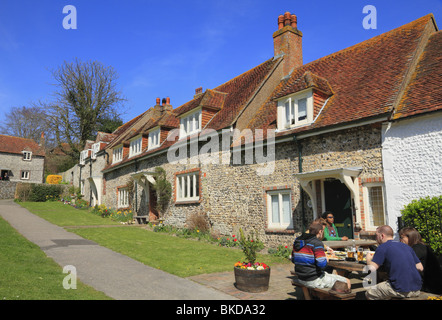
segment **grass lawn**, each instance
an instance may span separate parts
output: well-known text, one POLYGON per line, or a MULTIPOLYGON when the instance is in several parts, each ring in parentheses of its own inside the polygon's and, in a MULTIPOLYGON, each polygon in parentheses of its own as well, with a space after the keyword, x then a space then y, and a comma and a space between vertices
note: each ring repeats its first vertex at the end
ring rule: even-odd
MULTIPOLYGON (((124 254, 145 264, 153 267, 181 277, 185 277, 200 274, 228 271, 232 271, 234 263, 245 258, 241 250, 237 249, 222 247, 203 241, 180 238, 167 234, 154 232, 139 228, 99 228, 77 229, 72 231, 84 238, 94 241, 117 252, 124 254)), ((290 260, 265 254, 258 257, 257 261, 266 263, 270 266, 275 263, 288 263, 290 260)))
POLYGON ((47 202, 19 202, 19 204, 38 216, 52 223, 62 227, 69 226, 100 225, 118 225, 121 223, 113 221, 109 218, 103 218, 89 212, 89 210, 81 210, 57 201, 49 201, 47 202))
MULTIPOLYGON (((103 246, 130 257, 145 264, 182 277, 186 277, 199 274, 227 271, 233 270, 234 263, 245 258, 241 250, 218 246, 212 243, 190 239, 179 238, 166 233, 159 233, 136 227, 102 228, 95 228, 69 229, 70 232, 74 232, 82 237, 93 241, 103 246)), ((79 210, 57 202, 34 203, 26 202, 20 204, 32 212, 49 221, 60 226, 119 224, 107 218, 102 218, 84 210, 79 210)), ((275 263, 292 263, 287 259, 265 254, 258 257, 257 261, 271 265, 275 263)))
POLYGON ((4 220, 0 217, 0 296, 0 300, 98 300, 111 299, 104 294, 82 283, 77 278, 77 289, 71 289, 67 290, 63 288, 63 279, 67 276, 59 265, 45 255, 38 246, 29 241, 22 236, 4 220))

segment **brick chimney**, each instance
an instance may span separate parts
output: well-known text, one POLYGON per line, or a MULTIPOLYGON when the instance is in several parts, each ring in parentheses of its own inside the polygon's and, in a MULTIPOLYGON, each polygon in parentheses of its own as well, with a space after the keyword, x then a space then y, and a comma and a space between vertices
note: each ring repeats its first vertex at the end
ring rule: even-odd
POLYGON ((195 89, 195 93, 194 98, 196 98, 203 94, 203 88, 201 87, 199 87, 195 89))
POLYGON ((293 69, 303 65, 302 50, 302 32, 297 29, 297 17, 287 12, 285 14, 278 17, 278 30, 273 34, 274 44, 274 56, 284 55, 283 64, 283 72, 284 76, 288 75, 293 69))

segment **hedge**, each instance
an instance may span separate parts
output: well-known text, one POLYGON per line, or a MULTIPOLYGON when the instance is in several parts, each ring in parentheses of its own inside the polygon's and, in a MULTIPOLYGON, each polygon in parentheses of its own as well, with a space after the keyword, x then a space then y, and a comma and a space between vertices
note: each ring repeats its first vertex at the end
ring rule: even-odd
POLYGON ((46 185, 32 184, 31 187, 30 201, 38 202, 42 202, 50 200, 58 200, 63 192, 63 188, 61 186, 57 185, 46 185))
POLYGON ((416 228, 421 235, 424 242, 430 246, 437 255, 442 255, 442 249, 442 194, 441 196, 430 198, 431 197, 422 198, 418 200, 414 200, 409 204, 405 206, 403 210, 401 210, 403 221, 405 225, 416 228))

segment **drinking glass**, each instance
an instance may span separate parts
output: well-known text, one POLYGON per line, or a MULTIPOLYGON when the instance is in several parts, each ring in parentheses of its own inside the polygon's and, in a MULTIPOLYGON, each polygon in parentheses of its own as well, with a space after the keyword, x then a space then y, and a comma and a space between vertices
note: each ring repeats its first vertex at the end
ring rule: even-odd
POLYGON ((357 251, 357 259, 358 261, 362 261, 364 256, 364 252, 362 247, 359 247, 357 251))

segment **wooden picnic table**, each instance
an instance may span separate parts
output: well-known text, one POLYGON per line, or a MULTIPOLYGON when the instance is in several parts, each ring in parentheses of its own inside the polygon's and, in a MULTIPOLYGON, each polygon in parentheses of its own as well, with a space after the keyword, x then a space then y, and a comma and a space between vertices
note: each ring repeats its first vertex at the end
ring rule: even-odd
POLYGON ((365 268, 366 264, 355 261, 355 262, 343 260, 329 260, 327 265, 335 269, 337 273, 338 274, 342 276, 347 276, 348 273, 353 271, 362 272, 364 271, 364 266, 365 268))
MULTIPOLYGON (((348 247, 353 245, 353 241, 351 238, 350 240, 340 241, 323 241, 324 244, 333 249, 339 249, 348 247)), ((375 240, 371 240, 363 239, 361 240, 354 240, 356 246, 368 247, 374 245, 378 244, 375 240)))

